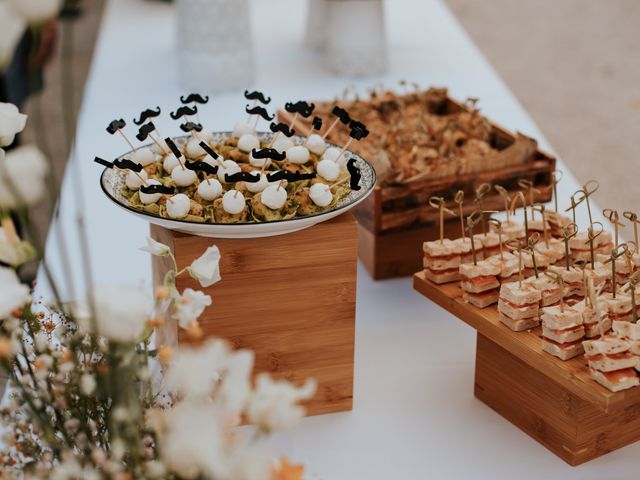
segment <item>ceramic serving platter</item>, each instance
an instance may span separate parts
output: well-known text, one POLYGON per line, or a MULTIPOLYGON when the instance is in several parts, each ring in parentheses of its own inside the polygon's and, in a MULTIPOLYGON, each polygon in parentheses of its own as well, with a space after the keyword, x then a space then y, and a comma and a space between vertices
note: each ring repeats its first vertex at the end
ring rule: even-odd
MULTIPOLYGON (((348 159, 354 158, 361 173, 360 190, 353 190, 330 210, 315 214, 291 219, 266 222, 250 222, 229 224, 219 223, 201 223, 160 217, 149 213, 137 210, 129 205, 128 199, 120 192, 125 184, 126 171, 106 168, 101 175, 100 182, 103 191, 109 199, 127 212, 147 222, 180 232, 200 236, 220 238, 251 238, 281 235, 301 230, 331 219, 351 209, 361 202, 372 192, 376 182, 375 170, 370 163, 354 153, 347 151, 344 156, 348 159)), ((231 136, 231 132, 216 132, 213 139, 214 143, 220 143, 231 136)), ((258 133, 259 138, 268 142, 271 138, 271 133, 258 133)), ((304 141, 303 137, 295 136, 291 138, 296 144, 300 144, 304 141)), ((178 144, 184 143, 186 136, 175 139, 178 144)), ((128 152, 119 158, 126 158, 132 152, 128 152)))

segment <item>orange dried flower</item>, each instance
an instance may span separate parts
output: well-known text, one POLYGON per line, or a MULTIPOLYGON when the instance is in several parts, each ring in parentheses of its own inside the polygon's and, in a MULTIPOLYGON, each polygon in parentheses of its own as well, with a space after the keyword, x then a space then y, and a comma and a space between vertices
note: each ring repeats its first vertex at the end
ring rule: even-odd
POLYGON ((187 334, 190 339, 195 340, 200 339, 203 335, 204 334, 201 327, 200 326, 197 322, 191 322, 188 327, 187 330, 187 334))
POLYGON ((166 364, 170 361, 173 355, 173 351, 171 347, 165 346, 159 346, 157 355, 158 359, 161 363, 166 364))

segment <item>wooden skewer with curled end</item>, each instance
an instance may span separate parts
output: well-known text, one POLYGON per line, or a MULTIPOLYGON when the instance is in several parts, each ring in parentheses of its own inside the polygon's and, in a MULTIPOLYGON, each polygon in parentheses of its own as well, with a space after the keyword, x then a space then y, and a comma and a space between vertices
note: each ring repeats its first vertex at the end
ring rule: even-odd
POLYGON ((440 243, 442 244, 444 240, 444 215, 445 211, 455 217, 455 213, 445 207, 445 202, 444 197, 433 196, 429 198, 429 205, 435 208, 439 209, 439 223, 440 243))
POLYGON ((481 211, 477 210, 470 214, 467 218, 467 227, 471 243, 472 255, 474 265, 477 265, 477 258, 475 246, 473 229, 480 221, 480 217, 483 215, 481 211))
POLYGON ((615 300, 617 292, 616 266, 616 261, 620 256, 625 255, 628 250, 627 244, 621 244, 616 247, 611 249, 610 258, 605 261, 605 263, 611 262, 612 270, 612 275, 611 279, 612 287, 612 296, 615 300))
POLYGON ((634 231, 634 241, 636 245, 636 246, 640 246, 639 240, 638 237, 639 237, 638 232, 638 223, 640 223, 640 221, 637 214, 633 212, 629 211, 625 211, 624 213, 623 211, 623 216, 629 220, 633 225, 634 231))
POLYGON ((589 198, 599 189, 599 183, 595 180, 591 179, 584 183, 582 187, 571 196, 572 202, 572 206, 575 201, 575 206, 580 205, 583 201, 586 203, 589 220, 590 225, 594 223, 592 217, 589 198), (580 196, 576 199, 573 199, 576 195, 580 196))
POLYGON ((527 248, 530 250, 531 254, 534 271, 535 277, 539 279, 539 274, 537 264, 535 250, 535 245, 540 241, 540 236, 537 231, 529 236, 527 240, 527 248))
POLYGON ((626 226, 620 221, 619 212, 613 209, 608 208, 603 210, 603 215, 611 222, 614 227, 614 248, 619 244, 619 229, 620 227, 624 228, 626 226))
MULTIPOLYGON (((482 183, 476 188, 475 193, 474 203, 477 203, 481 213, 484 211, 484 197, 490 192, 492 188, 489 183, 482 183)), ((482 227, 483 233, 486 237, 487 232, 486 221, 483 214, 480 219, 482 227)))
POLYGON ((526 179, 519 179, 518 182, 518 186, 523 189, 527 191, 529 195, 529 205, 531 209, 531 220, 534 220, 534 212, 535 194, 541 193, 540 189, 535 188, 532 180, 526 179))
POLYGON ((504 260, 503 250, 502 233, 502 222, 496 218, 490 217, 488 220, 489 223, 495 225, 498 234, 500 251, 500 260, 504 260))
POLYGON ((571 223, 565 226, 564 226, 562 230, 563 234, 563 238, 565 246, 565 259, 567 272, 571 269, 572 265, 572 261, 570 253, 569 242, 570 238, 575 237, 578 232, 578 228, 575 223, 571 223))
POLYGON ((561 275, 554 271, 545 271, 544 274, 548 277, 552 279, 557 283, 559 287, 561 292, 559 304, 561 313, 564 313, 565 308, 564 297, 564 281, 561 275))
POLYGON ((511 251, 516 250, 518 251, 519 263, 518 273, 519 272, 518 288, 522 288, 523 270, 522 251, 526 248, 524 240, 516 239, 512 239, 505 242, 505 246, 511 250, 511 251))
POLYGON ((547 224, 546 219, 546 208, 544 204, 537 204, 532 207, 532 211, 538 211, 541 213, 543 229, 543 239, 547 248, 549 247, 549 240, 547 224))
POLYGON ((454 198, 454 202, 458 205, 458 213, 460 221, 461 231, 461 237, 464 241, 466 238, 464 223, 463 207, 464 199, 464 190, 458 190, 454 198))
POLYGON ((554 205, 554 209, 557 214, 558 211, 558 203, 557 186, 563 177, 563 172, 557 168, 551 175, 552 184, 551 185, 553 195, 554 205))
POLYGON ((495 185, 494 187, 495 189, 503 199, 505 206, 506 215, 507 219, 507 223, 509 223, 510 219, 510 215, 512 214, 510 207, 511 198, 507 189, 500 185, 495 185))
POLYGON ((588 238, 585 243, 589 245, 590 251, 590 256, 592 268, 593 270, 595 263, 594 240, 601 234, 604 232, 604 228, 601 222, 593 222, 588 229, 587 234, 588 232, 588 238), (593 226, 598 226, 600 230, 596 231, 594 230, 593 226))
POLYGON ((515 213, 515 206, 518 200, 520 200, 523 208, 524 217, 525 237, 526 241, 529 237, 529 228, 528 223, 527 206, 525 197, 523 192, 519 191, 514 196, 512 200, 510 208, 515 213))
POLYGON ((629 293, 631 298, 632 308, 632 322, 637 324, 638 320, 637 305, 636 306, 635 292, 637 283, 640 281, 640 270, 631 275, 628 281, 629 285, 625 291, 629 293))

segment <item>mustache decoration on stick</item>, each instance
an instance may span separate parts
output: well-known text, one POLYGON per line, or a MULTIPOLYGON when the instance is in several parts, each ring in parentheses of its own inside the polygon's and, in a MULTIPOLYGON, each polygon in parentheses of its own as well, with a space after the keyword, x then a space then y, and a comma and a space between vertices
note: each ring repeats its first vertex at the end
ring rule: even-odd
POLYGON ((159 106, 155 110, 151 109, 147 109, 141 112, 138 120, 134 119, 133 120, 134 124, 138 125, 139 126, 141 125, 148 120, 148 119, 157 117, 161 114, 161 110, 159 106))
POLYGON ((113 163, 101 158, 96 156, 93 161, 107 168, 112 168, 114 167, 113 163))
POLYGON ((121 169, 127 169, 139 173, 143 169, 142 165, 134 162, 128 159, 116 159, 113 163, 114 166, 121 169))
POLYGON ((206 142, 202 141, 198 144, 204 151, 214 159, 218 159, 220 157, 219 156, 206 142))
POLYGON ((148 122, 148 123, 141 126, 137 135, 136 136, 137 139, 142 142, 142 141, 146 140, 151 132, 155 131, 155 126, 153 122, 148 122))
POLYGON ((257 183, 260 179, 261 175, 254 175, 250 172, 241 172, 243 171, 230 175, 225 173, 225 182, 231 183, 232 182, 236 182, 243 181, 249 183, 257 183))
POLYGON ((165 142, 169 147, 173 154, 179 159, 182 155, 181 151, 179 150, 177 146, 170 137, 165 138, 165 142))
POLYGON ((186 133, 193 131, 199 132, 203 130, 203 126, 201 124, 189 121, 185 123, 180 125, 180 129, 186 133))
POLYGON ((157 194, 157 193, 169 195, 174 193, 176 191, 173 187, 161 185, 157 185, 153 184, 155 185, 141 186, 140 189, 141 192, 147 194, 157 194))
POLYGON ((247 100, 251 100, 258 101, 263 104, 269 104, 271 100, 271 97, 265 97, 265 96, 262 92, 256 91, 248 92, 250 91, 245 90, 244 95, 247 100))
POLYGON ((350 137, 356 140, 360 140, 368 136, 370 132, 369 132, 364 124, 358 121, 352 120, 349 125, 351 130, 350 133, 350 137))
POLYGON ((312 128, 319 131, 322 128, 323 122, 322 118, 315 116, 312 122, 312 128))
POLYGON ((218 166, 212 166, 206 162, 200 161, 193 161, 191 162, 185 162, 185 167, 190 170, 195 171, 200 171, 204 172, 209 175, 213 175, 217 174, 218 170, 218 166))
POLYGON ((334 106, 332 110, 332 114, 337 117, 338 117, 341 122, 346 125, 350 123, 351 119, 348 112, 340 107, 338 106, 334 106))
POLYGON ((191 116, 197 114, 198 112, 197 106, 190 107, 188 106, 183 106, 178 108, 175 112, 170 112, 170 115, 173 120, 178 120, 178 119, 183 117, 184 116, 191 116))
POLYGON ((271 117, 265 108, 260 106, 256 106, 252 108, 251 109, 249 105, 246 105, 245 110, 247 114, 252 115, 258 115, 264 119, 264 120, 269 121, 273 120, 275 117, 275 115, 271 115, 271 117))
POLYGON ((295 130, 291 128, 287 125, 283 123, 277 123, 277 124, 272 122, 270 125, 270 130, 274 133, 275 133, 279 132, 283 134, 287 137, 291 137, 295 134, 295 130))
POLYGON ((106 130, 109 134, 113 135, 114 134, 126 126, 126 122, 122 119, 116 119, 112 121, 111 121, 107 127, 106 130))
POLYGON ((306 173, 292 172, 280 170, 266 175, 269 182, 274 182, 278 181, 285 180, 292 182, 303 180, 309 180, 314 178, 317 176, 316 173, 306 173))
POLYGON ((180 97, 180 101, 184 104, 196 103, 200 104, 204 104, 208 103, 209 99, 209 96, 204 97, 199 94, 195 93, 190 93, 186 98, 182 96, 180 97))
POLYGON ((361 189, 360 185, 359 185, 361 177, 361 172, 359 168, 355 164, 355 159, 351 158, 347 163, 347 169, 350 174, 350 189, 357 191, 361 189))
POLYGON ((251 155, 255 159, 269 159, 279 161, 283 161, 286 157, 286 152, 280 153, 276 149, 270 148, 265 148, 260 150, 252 149, 251 155))
POLYGON ((312 103, 310 104, 304 101, 298 101, 294 103, 289 102, 285 103, 285 110, 290 113, 296 113, 306 118, 310 116, 315 108, 315 105, 312 103))

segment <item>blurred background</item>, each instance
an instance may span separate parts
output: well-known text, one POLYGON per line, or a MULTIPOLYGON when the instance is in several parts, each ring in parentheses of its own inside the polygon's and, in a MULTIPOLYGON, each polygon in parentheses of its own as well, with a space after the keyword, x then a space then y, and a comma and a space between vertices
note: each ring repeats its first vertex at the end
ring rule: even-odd
MULTIPOLYGON (((640 137, 640 44, 638 36, 640 21, 640 2, 632 0, 485 0, 481 2, 470 0, 445 0, 447 4, 475 42, 538 125, 556 151, 581 181, 596 177, 604 186, 598 194, 599 204, 622 210, 633 207, 637 200, 636 180, 638 165, 636 143, 640 137)), ((32 117, 21 141, 28 143, 34 140, 54 162, 54 179, 60 181, 68 154, 68 145, 60 98, 64 79, 72 78, 73 87, 72 98, 65 103, 75 112, 79 110, 106 0, 86 0, 47 27, 47 34, 33 39, 42 55, 37 66, 45 72, 41 90, 38 81, 31 94, 25 95, 22 109, 32 117), (65 22, 73 22, 73 52, 62 52, 60 38, 66 31, 59 25, 65 22), (47 125, 46 136, 34 137, 34 126, 38 121, 47 125), (61 72, 61 57, 70 54, 70 69, 61 72)), ((49 206, 42 202, 38 224, 46 225, 49 206)), ((16 82, 4 73, 2 101, 16 101, 6 97, 7 82, 16 82)), ((429 78, 407 79, 429 86, 429 78)))

